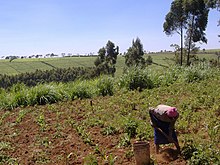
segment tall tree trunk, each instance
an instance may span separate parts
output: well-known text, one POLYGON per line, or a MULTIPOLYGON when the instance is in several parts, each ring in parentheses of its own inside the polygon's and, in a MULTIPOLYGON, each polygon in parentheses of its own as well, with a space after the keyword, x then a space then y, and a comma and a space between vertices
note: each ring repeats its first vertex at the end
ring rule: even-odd
POLYGON ((182 67, 183 59, 183 26, 181 22, 181 35, 180 33, 181 37, 181 51, 180 64, 182 67))
POLYGON ((188 67, 190 65, 190 61, 188 60, 190 60, 191 46, 192 42, 192 38, 194 26, 194 21, 195 17, 193 14, 192 21, 192 22, 190 26, 192 26, 190 28, 189 37, 188 50, 187 59, 187 63, 186 63, 188 67))

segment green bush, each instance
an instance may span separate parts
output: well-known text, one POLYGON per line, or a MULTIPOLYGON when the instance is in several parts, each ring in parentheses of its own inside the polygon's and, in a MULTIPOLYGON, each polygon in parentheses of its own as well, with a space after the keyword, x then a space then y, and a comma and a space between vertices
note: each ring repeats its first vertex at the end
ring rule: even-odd
POLYGON ((197 150, 193 141, 191 140, 187 140, 184 145, 181 152, 182 152, 182 155, 185 160, 191 159, 191 157, 192 157, 194 152, 197 150))
POLYGON ((194 151, 192 154, 192 156, 189 162, 190 162, 190 165, 211 165, 211 162, 209 162, 209 158, 207 157, 203 151, 199 150, 198 151, 194 151))
POLYGON ((37 104, 40 105, 51 104, 59 101, 62 100, 62 95, 58 92, 57 91, 55 87, 56 86, 50 85, 39 85, 30 89, 29 94, 28 92, 29 105, 33 105, 37 104))
POLYGON ((125 129, 125 133, 127 133, 130 138, 134 138, 135 137, 137 133, 138 123, 136 121, 129 119, 125 124, 124 131, 125 129))
POLYGON ((71 98, 72 100, 77 99, 92 98, 94 92, 93 91, 92 87, 88 81, 77 81, 77 82, 73 84, 73 88, 71 90, 70 88, 71 98))
POLYGON ((216 67, 215 69, 211 68, 207 65, 195 65, 197 66, 183 67, 180 69, 182 70, 181 77, 183 82, 192 83, 192 82, 196 82, 207 79, 208 78, 213 77, 214 74, 218 72, 218 70, 216 67))
POLYGON ((148 75, 148 74, 147 70, 145 70, 138 68, 133 68, 135 69, 129 70, 121 77, 119 84, 120 87, 124 87, 129 90, 137 90, 142 91, 144 89, 152 89, 154 87, 153 84, 153 83, 148 75))
POLYGON ((114 93, 114 87, 113 78, 107 77, 102 77, 98 79, 97 86, 98 95, 105 96, 110 95, 111 97, 114 93))
POLYGON ((184 145, 181 152, 182 155, 185 160, 188 160, 189 164, 192 165, 204 165, 219 164, 220 162, 219 149, 216 149, 216 145, 215 147, 211 144, 208 145, 204 144, 203 145, 199 144, 199 145, 194 142, 191 140, 187 140, 184 145))
POLYGON ((181 75, 181 71, 180 67, 172 66, 172 67, 164 69, 163 71, 158 71, 150 70, 149 72, 149 76, 153 83, 153 86, 156 87, 165 86, 169 86, 177 81, 180 75, 181 75))
POLYGON ((27 106, 28 104, 28 102, 27 91, 23 90, 19 92, 13 94, 13 101, 16 106, 16 107, 23 106, 27 106))

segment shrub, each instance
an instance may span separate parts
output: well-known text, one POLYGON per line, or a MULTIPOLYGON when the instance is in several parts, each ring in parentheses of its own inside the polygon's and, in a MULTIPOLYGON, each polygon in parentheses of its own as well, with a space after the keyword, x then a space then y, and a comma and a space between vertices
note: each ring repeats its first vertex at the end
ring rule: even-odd
POLYGON ((190 164, 193 165, 211 165, 211 162, 209 162, 208 158, 203 151, 199 150, 198 151, 194 151, 192 154, 192 156, 190 160, 190 164))
POLYGON ((73 87, 70 92, 71 94, 71 99, 73 100, 79 98, 79 99, 90 98, 92 97, 94 92, 93 91, 92 86, 88 83, 90 82, 84 81, 77 81, 77 82, 73 84, 73 87))
POLYGON ((182 68, 181 79, 182 77, 183 82, 192 83, 192 82, 196 82, 207 79, 208 78, 213 76, 213 74, 215 74, 218 69, 215 70, 206 65, 195 65, 197 66, 186 67, 182 68))
POLYGON ((182 154, 184 159, 186 160, 190 159, 193 155, 193 151, 194 152, 197 150, 195 146, 196 145, 194 145, 192 140, 187 140, 184 145, 182 149, 182 154))
POLYGON ((153 84, 153 83, 148 75, 148 72, 145 70, 139 68, 135 68, 131 70, 130 70, 121 77, 119 85, 120 87, 124 87, 129 90, 137 90, 142 91, 144 89, 150 89, 154 87, 153 84))
POLYGON ((127 122, 126 124, 125 122, 125 129, 124 127, 125 133, 127 133, 130 138, 134 138, 135 137, 137 133, 138 123, 136 121, 132 120, 129 119, 127 122))
POLYGON ((27 91, 22 90, 21 92, 14 93, 13 96, 13 101, 16 106, 16 107, 21 106, 27 106, 28 104, 28 102, 27 91))
POLYGON ((97 87, 98 95, 105 96, 109 95, 112 96, 114 92, 113 93, 114 86, 113 82, 113 78, 107 77, 101 77, 103 78, 99 78, 97 83, 97 87))
POLYGON ((59 101, 63 99, 62 98, 61 94, 57 92, 56 88, 51 84, 52 85, 39 85, 35 87, 31 88, 30 92, 28 93, 29 105, 33 105, 37 104, 40 105, 51 104, 59 101))

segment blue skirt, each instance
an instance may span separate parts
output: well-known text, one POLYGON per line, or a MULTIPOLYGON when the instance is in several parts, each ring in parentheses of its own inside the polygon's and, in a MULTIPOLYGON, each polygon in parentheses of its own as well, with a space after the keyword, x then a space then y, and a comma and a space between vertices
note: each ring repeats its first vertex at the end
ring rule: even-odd
MULTIPOLYGON (((150 116, 152 123, 155 123, 157 127, 161 129, 162 131, 168 135, 169 133, 169 127, 170 123, 169 122, 165 122, 158 119, 152 114, 150 114, 150 116)), ((154 143, 157 144, 168 144, 170 143, 166 137, 159 131, 155 128, 154 129, 154 143)), ((173 130, 172 135, 173 140, 177 142, 178 142, 177 136, 175 130, 173 130)))

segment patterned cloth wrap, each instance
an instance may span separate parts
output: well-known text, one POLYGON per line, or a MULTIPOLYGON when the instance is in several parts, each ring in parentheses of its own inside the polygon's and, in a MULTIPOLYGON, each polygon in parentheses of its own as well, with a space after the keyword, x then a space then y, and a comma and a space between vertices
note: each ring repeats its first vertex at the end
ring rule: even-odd
MULTIPOLYGON (((150 117, 153 123, 156 123, 156 126, 162 130, 162 131, 168 135, 169 133, 169 127, 170 123, 168 122, 166 122, 162 121, 155 117, 156 116, 150 113, 150 117)), ((154 143, 157 144, 168 144, 170 143, 166 137, 158 130, 155 127, 154 129, 154 143)), ((177 142, 178 142, 177 136, 175 130, 173 130, 172 135, 173 140, 177 142)))

